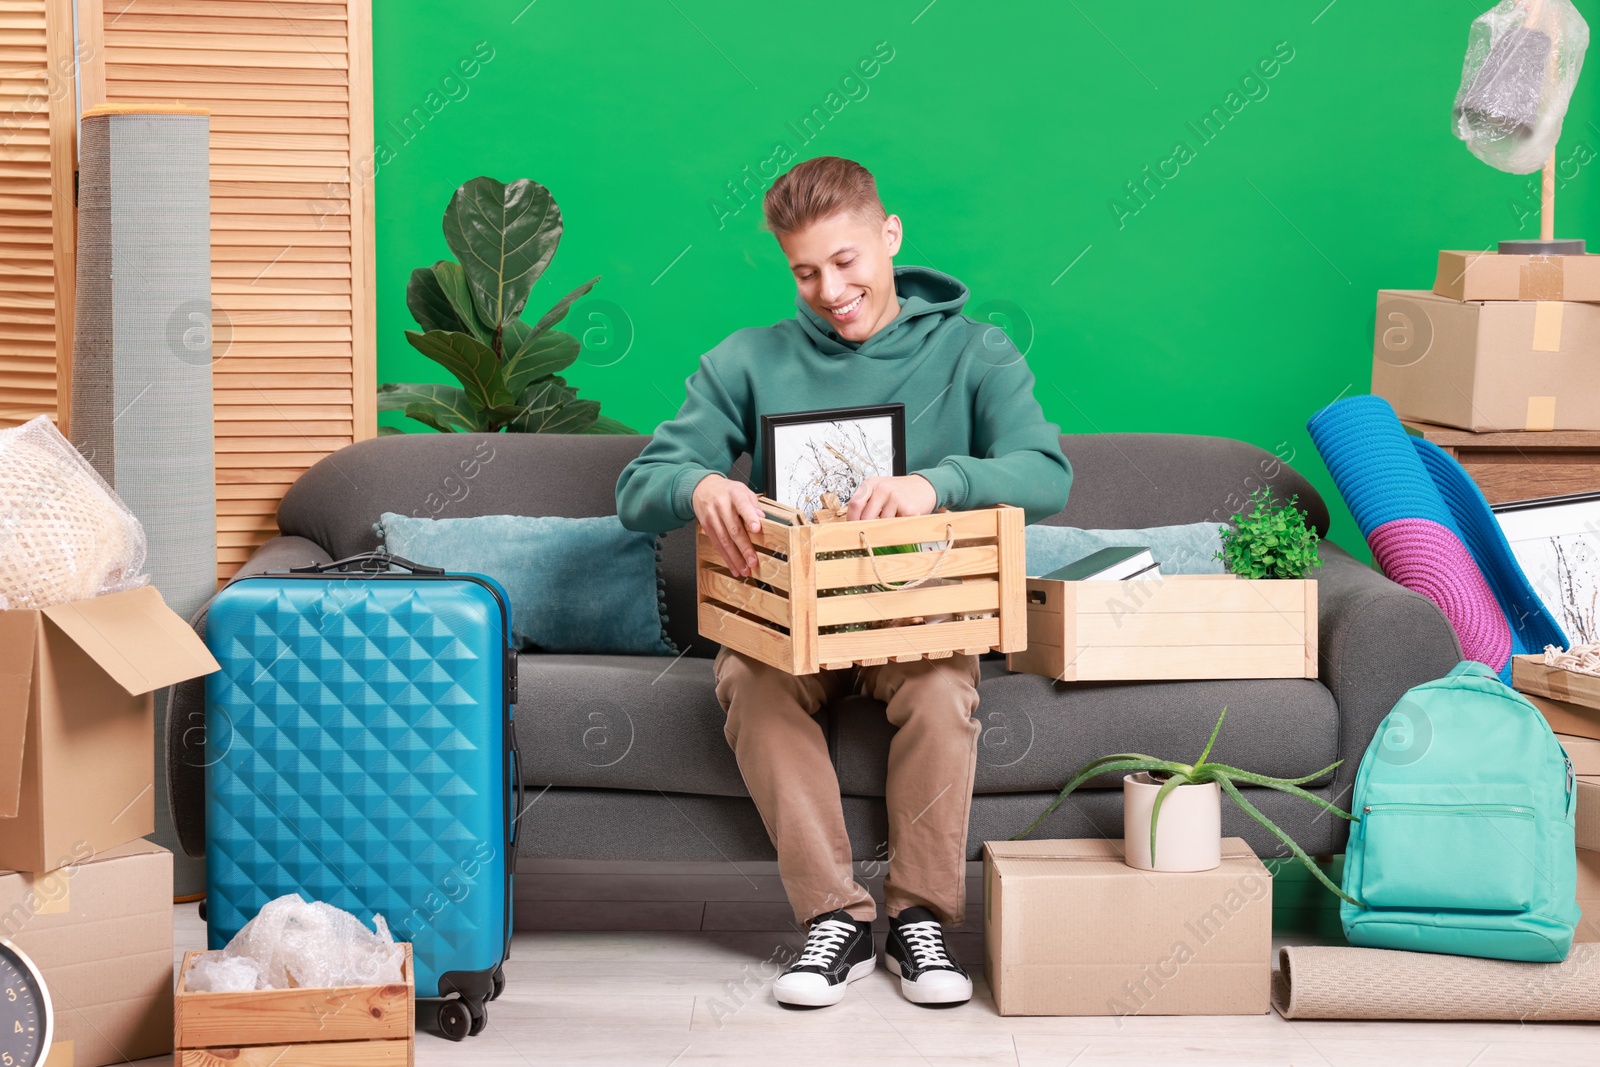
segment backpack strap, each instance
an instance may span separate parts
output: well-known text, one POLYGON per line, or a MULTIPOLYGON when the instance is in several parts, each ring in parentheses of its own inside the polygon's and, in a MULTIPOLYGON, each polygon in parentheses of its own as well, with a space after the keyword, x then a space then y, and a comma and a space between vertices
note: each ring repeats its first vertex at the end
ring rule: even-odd
POLYGON ((1487 678, 1499 680, 1499 674, 1483 663, 1473 660, 1462 660, 1444 676, 1447 680, 1467 676, 1487 678))

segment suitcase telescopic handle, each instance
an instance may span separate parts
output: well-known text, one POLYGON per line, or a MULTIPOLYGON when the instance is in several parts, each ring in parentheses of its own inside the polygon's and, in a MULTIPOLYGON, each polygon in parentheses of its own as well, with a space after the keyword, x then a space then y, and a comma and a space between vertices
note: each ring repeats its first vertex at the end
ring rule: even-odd
POLYGON ((399 567, 419 575, 444 575, 445 569, 421 565, 400 557, 380 551, 374 551, 355 555, 328 563, 289 568, 291 573, 369 572, 374 573, 387 571, 392 567, 399 567))

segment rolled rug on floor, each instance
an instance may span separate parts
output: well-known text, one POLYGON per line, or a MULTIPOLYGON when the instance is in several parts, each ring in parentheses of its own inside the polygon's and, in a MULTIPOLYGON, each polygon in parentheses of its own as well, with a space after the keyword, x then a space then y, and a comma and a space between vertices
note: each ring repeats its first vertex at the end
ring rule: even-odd
POLYGON ((1600 1021, 1600 943, 1578 943, 1563 963, 1539 964, 1415 952, 1334 946, 1291 946, 1280 949, 1279 966, 1272 977, 1272 1004, 1284 1018, 1367 1020, 1596 1021, 1600 1021))

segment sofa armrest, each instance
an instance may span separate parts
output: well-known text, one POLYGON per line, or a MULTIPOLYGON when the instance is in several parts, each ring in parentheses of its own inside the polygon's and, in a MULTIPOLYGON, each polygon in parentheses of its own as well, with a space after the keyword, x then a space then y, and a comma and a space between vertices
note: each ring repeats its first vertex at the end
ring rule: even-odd
MULTIPOLYGON (((200 858, 205 852, 204 806, 205 776, 205 682, 203 677, 183 682, 169 689, 165 731, 168 802, 180 846, 187 855, 200 858)), ((330 554, 311 540, 294 536, 277 536, 260 546, 228 583, 246 576, 333 561, 330 554)), ((191 625, 203 640, 205 636, 205 621, 211 602, 210 598, 191 617, 191 625)))
MULTIPOLYGON (((1338 706, 1340 767, 1336 770, 1330 797, 1342 806, 1349 801, 1359 763, 1384 716, 1410 687, 1444 676, 1462 657, 1456 634, 1436 604, 1397 584, 1330 542, 1321 544, 1322 565, 1307 576, 1318 580, 1318 640, 1319 680, 1330 690, 1338 706)), ((1348 830, 1343 819, 1338 822, 1338 841, 1341 847, 1348 830)))

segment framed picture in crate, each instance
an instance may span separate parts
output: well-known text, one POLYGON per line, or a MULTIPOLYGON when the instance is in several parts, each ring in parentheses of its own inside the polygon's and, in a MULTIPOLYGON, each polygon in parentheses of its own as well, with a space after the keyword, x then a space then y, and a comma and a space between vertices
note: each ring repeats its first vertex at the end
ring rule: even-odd
POLYGON ((823 493, 835 493, 841 503, 846 502, 867 477, 906 475, 904 404, 892 404, 761 415, 761 434, 765 468, 764 495, 811 517, 820 506, 823 493))
POLYGON ((1491 507, 1514 555, 1537 594, 1574 644, 1600 642, 1600 491, 1496 504, 1491 507))

